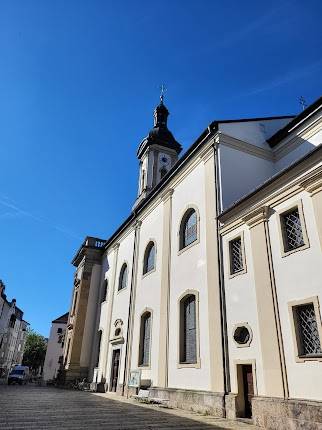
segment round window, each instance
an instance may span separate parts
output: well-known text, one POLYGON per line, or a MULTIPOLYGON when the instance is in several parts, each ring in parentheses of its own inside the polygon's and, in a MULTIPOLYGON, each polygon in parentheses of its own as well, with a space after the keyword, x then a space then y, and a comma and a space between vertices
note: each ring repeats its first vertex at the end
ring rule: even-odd
POLYGON ((239 326, 241 327, 237 327, 235 331, 233 336, 235 341, 239 344, 243 345, 249 342, 250 338, 250 333, 247 327, 243 326, 239 326))

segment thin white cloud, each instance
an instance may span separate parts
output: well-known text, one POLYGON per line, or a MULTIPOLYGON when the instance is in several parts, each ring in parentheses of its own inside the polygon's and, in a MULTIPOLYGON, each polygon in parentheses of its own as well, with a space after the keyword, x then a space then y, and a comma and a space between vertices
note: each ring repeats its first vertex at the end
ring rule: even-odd
POLYGON ((19 207, 14 201, 3 195, 0 195, 0 204, 5 207, 11 209, 11 212, 6 212, 1 215, 0 216, 1 219, 11 218, 15 218, 20 216, 30 218, 35 221, 46 225, 67 236, 78 240, 82 240, 81 236, 77 234, 69 229, 61 225, 57 225, 49 219, 35 215, 34 214, 19 207))

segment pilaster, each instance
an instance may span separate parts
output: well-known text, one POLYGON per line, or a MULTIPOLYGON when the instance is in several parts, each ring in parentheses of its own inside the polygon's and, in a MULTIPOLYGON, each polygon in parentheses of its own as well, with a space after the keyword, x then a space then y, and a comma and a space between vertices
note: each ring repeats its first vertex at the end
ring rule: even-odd
POLYGON ((168 359, 169 331, 169 308, 170 286, 170 273, 171 251, 171 235, 172 213, 172 201, 173 189, 169 189, 161 196, 163 203, 163 234, 161 262, 161 286, 160 309, 160 322, 159 345, 158 376, 158 386, 165 389, 168 385, 168 359))
POLYGON ((318 234, 321 248, 322 250, 322 171, 305 181, 301 184, 302 188, 306 190, 310 195, 312 199, 318 234))
POLYGON ((278 308, 275 287, 274 275, 272 265, 270 244, 268 226, 269 208, 265 206, 254 211, 249 215, 244 218, 244 222, 249 226, 250 232, 255 284, 260 343, 262 356, 265 391, 264 395, 274 397, 278 397, 282 398, 287 396, 287 387, 286 372, 284 364, 284 356, 280 329, 278 308))
POLYGON ((214 148, 210 145, 201 155, 204 165, 204 172, 205 218, 206 237, 207 283, 208 302, 209 340, 210 362, 210 390, 217 392, 225 392, 222 337, 221 300, 219 277, 218 239, 217 224, 216 220, 217 214, 215 170, 214 148))

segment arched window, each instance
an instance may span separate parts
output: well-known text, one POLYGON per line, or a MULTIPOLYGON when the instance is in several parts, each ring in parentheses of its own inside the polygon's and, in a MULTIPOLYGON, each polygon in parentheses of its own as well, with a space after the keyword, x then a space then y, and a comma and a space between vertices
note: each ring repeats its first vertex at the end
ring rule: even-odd
POLYGON ((155 246, 154 242, 151 241, 146 248, 144 256, 143 275, 149 272, 155 268, 155 246))
POLYGON ((105 300, 106 302, 107 296, 108 284, 107 280, 104 280, 104 282, 102 288, 101 298, 101 302, 102 304, 105 300))
POLYGON ((14 328, 16 320, 16 316, 13 314, 12 314, 9 321, 9 328, 14 328))
POLYGON ((180 229, 180 249, 182 249, 186 247, 192 243, 197 240, 198 233, 197 218, 197 214, 195 210, 191 208, 187 210, 187 211, 183 217, 181 222, 180 229))
POLYGON ((140 337, 139 356, 139 365, 142 366, 148 366, 150 363, 150 356, 151 334, 151 313, 149 312, 145 312, 141 317, 140 337))
POLYGON ((100 352, 101 348, 102 336, 102 331, 100 330, 98 331, 98 335, 97 352, 95 366, 96 367, 100 366, 99 365, 100 352))
POLYGON ((127 287, 127 283, 128 273, 127 265, 125 262, 122 267, 120 272, 119 281, 118 290, 121 290, 127 287))
POLYGON ((193 294, 189 294, 183 298, 180 302, 180 363, 192 364, 197 362, 197 340, 196 317, 196 296, 193 294))

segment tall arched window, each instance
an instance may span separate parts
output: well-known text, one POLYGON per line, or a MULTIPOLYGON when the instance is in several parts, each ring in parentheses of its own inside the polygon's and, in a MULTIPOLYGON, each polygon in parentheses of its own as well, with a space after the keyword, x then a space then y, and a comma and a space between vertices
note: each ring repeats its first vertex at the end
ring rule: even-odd
POLYGON ((122 266, 120 273, 119 279, 118 290, 121 290, 127 287, 127 283, 128 273, 127 265, 125 262, 122 266))
POLYGON ((182 249, 186 247, 198 239, 198 225, 197 214, 195 210, 191 208, 187 210, 187 211, 183 217, 181 222, 180 229, 180 249, 182 249))
POLYGON ((107 300, 108 283, 107 279, 106 281, 105 279, 102 287, 101 299, 101 303, 102 303, 107 300))
POLYGON ((144 256, 143 273, 144 274, 148 273, 149 272, 155 268, 155 246, 154 242, 151 241, 146 248, 144 256))
POLYGON ((148 366, 150 363, 150 356, 151 334, 151 313, 149 312, 145 312, 141 317, 140 337, 139 354, 139 365, 142 366, 148 366))
POLYGON ((189 294, 183 298, 180 302, 180 363, 192 364, 197 362, 197 339, 196 316, 196 296, 193 294, 189 294))
POLYGON ((98 332, 98 333, 97 352, 95 366, 96 367, 100 366, 99 365, 100 352, 101 348, 102 336, 102 332, 100 329, 98 332))

